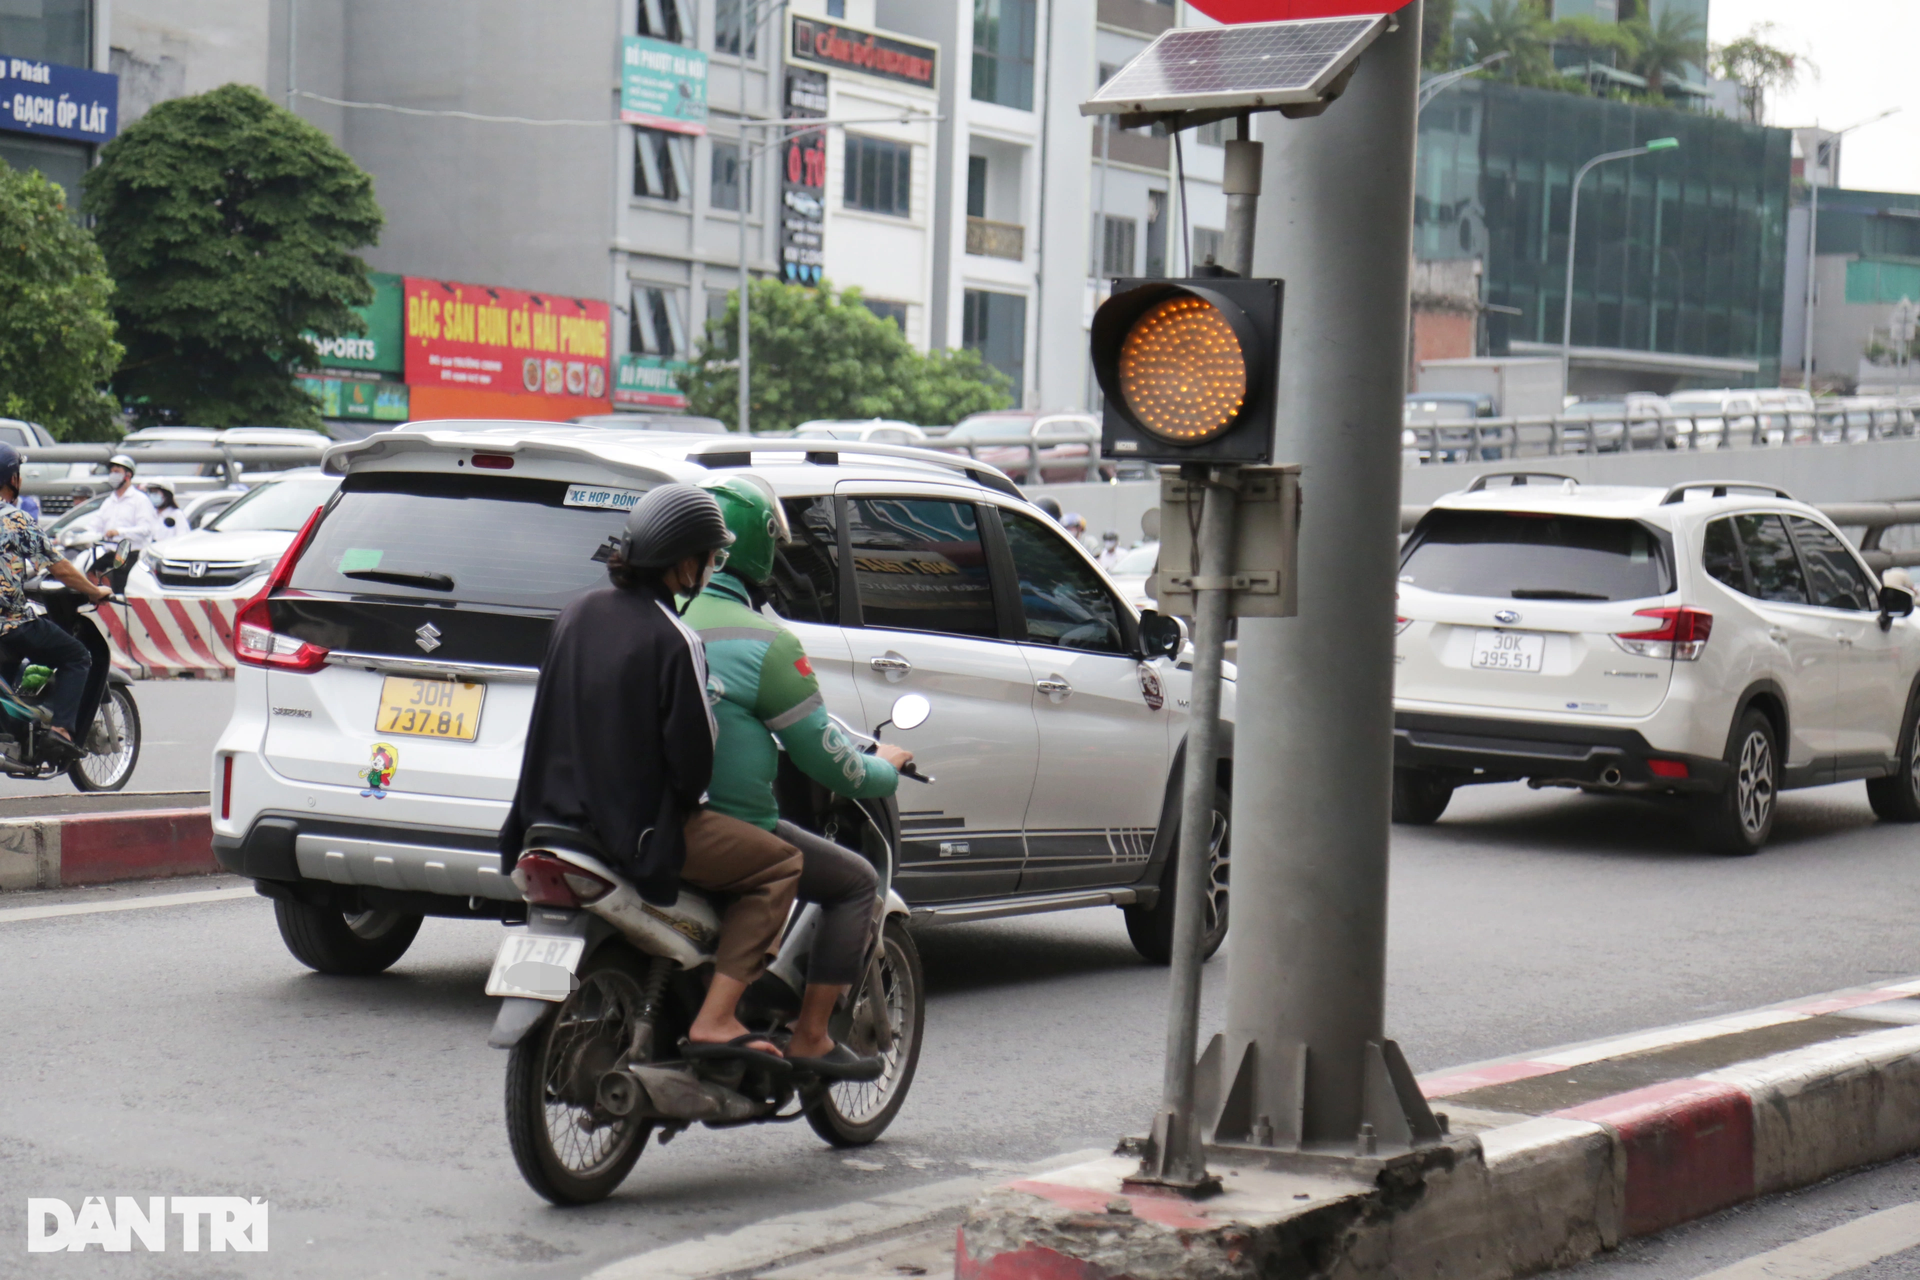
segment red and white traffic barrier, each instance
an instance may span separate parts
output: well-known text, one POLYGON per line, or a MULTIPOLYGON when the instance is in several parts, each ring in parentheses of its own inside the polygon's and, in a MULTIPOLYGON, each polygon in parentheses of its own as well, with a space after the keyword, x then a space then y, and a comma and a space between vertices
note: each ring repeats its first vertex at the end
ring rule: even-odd
POLYGON ((106 604, 98 607, 114 666, 141 677, 197 676, 203 678, 228 678, 236 665, 233 646, 234 619, 245 599, 239 597, 186 599, 152 596, 128 596, 125 604, 106 604))

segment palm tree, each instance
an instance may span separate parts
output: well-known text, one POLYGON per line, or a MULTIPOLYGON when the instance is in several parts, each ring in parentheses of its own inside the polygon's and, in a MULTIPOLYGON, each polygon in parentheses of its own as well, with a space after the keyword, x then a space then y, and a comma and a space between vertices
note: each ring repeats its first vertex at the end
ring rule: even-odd
POLYGON ((1703 64, 1708 56, 1701 19, 1669 6, 1655 24, 1641 16, 1627 24, 1636 47, 1631 54, 1631 69, 1646 79, 1650 93, 1663 95, 1665 80, 1669 75, 1682 76, 1687 66, 1703 64))
POLYGON ((1456 46, 1464 46, 1475 60, 1503 51, 1510 55, 1500 68, 1503 77, 1524 82, 1533 82, 1552 75, 1553 70, 1549 53, 1549 24, 1538 0, 1486 0, 1484 8, 1477 8, 1460 21, 1456 28, 1456 46))

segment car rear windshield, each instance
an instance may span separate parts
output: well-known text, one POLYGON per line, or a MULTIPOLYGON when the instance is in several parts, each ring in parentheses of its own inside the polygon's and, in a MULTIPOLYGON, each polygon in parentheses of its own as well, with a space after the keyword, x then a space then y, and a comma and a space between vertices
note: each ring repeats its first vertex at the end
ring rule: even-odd
POLYGON ((1497 598, 1600 601, 1633 600, 1663 595, 1672 590, 1673 578, 1666 546, 1655 530, 1632 520, 1549 514, 1436 510, 1422 520, 1403 551, 1400 582, 1438 593, 1497 598))
POLYGON ((425 599, 557 610, 583 591, 607 583, 604 565, 591 559, 596 550, 625 523, 624 511, 563 505, 569 485, 563 481, 418 473, 372 472, 349 475, 291 575, 289 587, 304 591, 425 599))

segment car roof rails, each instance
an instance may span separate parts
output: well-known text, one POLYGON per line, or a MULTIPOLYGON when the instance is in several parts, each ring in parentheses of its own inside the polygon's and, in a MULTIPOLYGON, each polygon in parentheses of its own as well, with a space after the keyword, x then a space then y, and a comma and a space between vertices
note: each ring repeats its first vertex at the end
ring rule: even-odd
POLYGON ((1540 479, 1576 486, 1580 483, 1576 478, 1560 473, 1524 470, 1486 472, 1474 478, 1465 492, 1470 493, 1485 491, 1488 480, 1505 478, 1510 481, 1510 487, 1525 487, 1531 480, 1540 479))
POLYGON ((1709 490, 1712 498, 1726 498, 1730 491, 1743 491, 1767 494, 1786 501, 1794 501, 1793 496, 1785 489, 1763 483, 1737 480, 1702 480, 1685 482, 1671 486, 1663 497, 1660 505, 1669 505, 1682 502, 1689 491, 1709 490))
POLYGON ((801 439, 754 439, 750 444, 716 440, 712 444, 698 447, 687 455, 688 461, 712 470, 751 466, 754 454, 802 454, 806 463, 829 466, 838 465, 842 455, 889 458, 935 466, 963 474, 975 482, 1006 496, 1024 500, 1025 494, 1006 476, 995 468, 963 456, 930 449, 871 442, 805 440, 801 439))

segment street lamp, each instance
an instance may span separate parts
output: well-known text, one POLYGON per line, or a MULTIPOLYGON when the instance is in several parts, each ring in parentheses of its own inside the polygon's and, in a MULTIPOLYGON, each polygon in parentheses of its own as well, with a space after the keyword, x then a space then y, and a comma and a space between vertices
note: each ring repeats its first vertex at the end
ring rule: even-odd
POLYGON ((1570 346, 1572 299, 1580 186, 1588 172, 1599 164, 1679 148, 1679 139, 1672 137, 1652 139, 1640 147, 1601 154, 1587 161, 1576 173, 1572 182, 1563 318, 1563 335, 1561 356, 1562 390, 1564 396, 1570 383, 1570 346))
POLYGON ((1494 53, 1469 66, 1433 77, 1421 86, 1417 102, 1417 111, 1422 110, 1444 89, 1472 74, 1490 67, 1510 56, 1510 51, 1503 50, 1494 53))
MULTIPOLYGON (((1817 220, 1819 183, 1815 182, 1809 168, 1810 201, 1806 266, 1805 309, 1803 329, 1803 389, 1812 394, 1813 336, 1815 308, 1815 264, 1817 244, 1817 220)), ((1812 159, 1816 165, 1826 164, 1833 148, 1845 134, 1885 118, 1902 110, 1896 106, 1832 134, 1817 145, 1812 159)))

